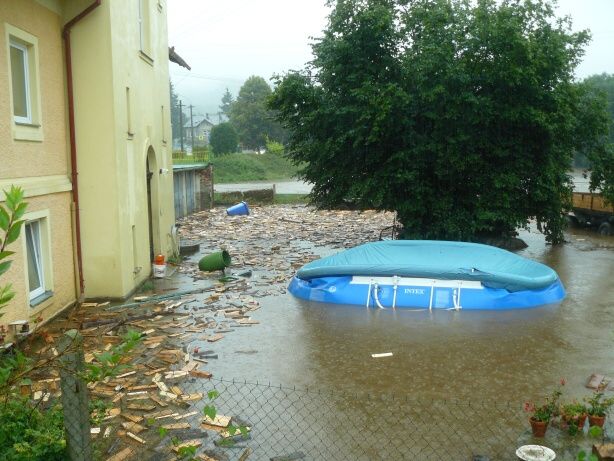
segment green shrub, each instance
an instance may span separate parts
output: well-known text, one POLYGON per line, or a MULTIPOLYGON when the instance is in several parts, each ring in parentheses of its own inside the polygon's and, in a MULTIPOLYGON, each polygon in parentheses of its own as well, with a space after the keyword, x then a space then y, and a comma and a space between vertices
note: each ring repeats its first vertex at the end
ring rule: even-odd
POLYGON ((7 461, 31 461, 35 460, 46 461, 61 461, 67 459, 63 423, 62 410, 56 405, 42 412, 26 399, 13 396, 0 405, 0 459, 7 461))

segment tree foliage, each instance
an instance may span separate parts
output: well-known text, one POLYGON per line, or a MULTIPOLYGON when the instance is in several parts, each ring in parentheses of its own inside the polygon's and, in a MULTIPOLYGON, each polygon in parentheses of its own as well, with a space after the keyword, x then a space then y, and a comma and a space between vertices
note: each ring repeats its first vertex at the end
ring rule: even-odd
POLYGON ((219 108, 224 115, 228 118, 230 118, 230 110, 234 101, 233 97, 228 88, 226 88, 226 90, 221 100, 221 104, 219 108))
POLYGON ((226 122, 215 126, 212 128, 209 142, 214 154, 219 155, 233 153, 237 151, 238 141, 238 137, 236 132, 232 125, 228 122, 226 122))
POLYGON ((274 120, 274 114, 267 106, 268 99, 271 95, 272 91, 269 85, 262 77, 256 76, 252 76, 246 80, 241 88, 235 102, 231 105, 230 114, 230 121, 235 128, 238 134, 240 142, 246 147, 252 149, 257 149, 265 145, 266 137, 280 141, 283 135, 283 131, 279 123, 274 120))
POLYGON ((587 92, 573 81, 573 73, 590 35, 586 31, 572 33, 569 18, 556 19, 551 3, 545 0, 482 0, 473 3, 462 0, 338 0, 329 18, 328 28, 313 46, 314 59, 302 72, 291 72, 277 79, 271 106, 290 133, 290 158, 302 166, 301 177, 313 183, 312 200, 320 206, 334 206, 349 198, 361 205, 396 211, 410 238, 473 240, 486 235, 512 236, 534 216, 550 242, 561 242, 564 223, 562 212, 568 206, 572 185, 568 173, 573 153, 581 144, 590 144, 596 130, 575 133, 580 118, 599 115, 580 112, 600 110, 585 97, 587 92))
POLYGON ((592 110, 581 111, 586 116, 580 119, 579 130, 593 130, 592 145, 580 147, 579 151, 587 160, 590 173, 590 190, 600 190, 610 203, 614 203, 614 75, 605 74, 595 75, 588 78, 582 84, 585 94, 585 104, 590 105, 592 110), (609 131, 609 136, 603 134, 609 131))
POLYGON ((185 123, 187 119, 186 113, 180 108, 178 95, 175 91, 174 86, 172 82, 170 82, 170 95, 171 119, 172 135, 173 139, 179 138, 181 135, 181 122, 185 123))

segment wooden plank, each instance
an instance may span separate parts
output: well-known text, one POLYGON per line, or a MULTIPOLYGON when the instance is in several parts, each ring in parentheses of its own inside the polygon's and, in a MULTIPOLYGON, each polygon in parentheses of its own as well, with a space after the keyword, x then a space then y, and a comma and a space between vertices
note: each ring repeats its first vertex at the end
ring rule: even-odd
POLYGON ((136 441, 142 444, 145 444, 146 442, 145 440, 130 432, 127 432, 126 435, 136 441))
POLYGON ((198 439, 194 439, 192 440, 186 441, 174 447, 173 449, 177 454, 182 448, 189 447, 199 447, 202 445, 202 441, 198 439))
POLYGON ((212 420, 209 416, 205 416, 202 422, 203 424, 225 428, 229 425, 232 418, 231 416, 217 415, 216 415, 215 419, 212 420))
POLYGON ((137 434, 145 430, 147 428, 137 423, 131 422, 125 422, 121 424, 123 428, 129 431, 137 434))
POLYGON ((126 448, 107 459, 105 460, 108 461, 123 461, 130 457, 133 453, 133 450, 130 448, 126 448))
POLYGON ((174 423, 170 424, 167 424, 160 426, 165 429, 172 430, 188 429, 192 426, 188 423, 174 423))

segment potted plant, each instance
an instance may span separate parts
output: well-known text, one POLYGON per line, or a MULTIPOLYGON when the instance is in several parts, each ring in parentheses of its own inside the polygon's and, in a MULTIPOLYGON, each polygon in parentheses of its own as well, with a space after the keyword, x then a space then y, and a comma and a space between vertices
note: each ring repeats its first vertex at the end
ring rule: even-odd
POLYGON ((560 412, 562 420, 567 426, 570 434, 574 435, 583 428, 588 414, 588 409, 584 404, 575 400, 570 403, 561 405, 560 412))
POLYGON ((603 392, 596 391, 592 397, 587 399, 588 406, 587 410, 590 427, 594 426, 603 427, 607 411, 614 403, 614 397, 604 398, 603 392))
POLYGON ((561 387, 565 384, 565 380, 561 380, 559 387, 554 390, 550 396, 546 397, 545 402, 541 405, 535 405, 532 401, 525 402, 524 407, 525 412, 531 413, 531 417, 529 419, 534 437, 544 437, 551 418, 557 415, 558 405, 559 399, 562 394, 561 387))

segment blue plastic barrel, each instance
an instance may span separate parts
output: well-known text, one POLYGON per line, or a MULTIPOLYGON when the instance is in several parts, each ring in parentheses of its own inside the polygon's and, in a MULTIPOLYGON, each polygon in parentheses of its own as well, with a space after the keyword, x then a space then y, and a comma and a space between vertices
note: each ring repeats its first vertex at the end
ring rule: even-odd
POLYGON ((249 215, 249 211, 248 204, 244 201, 240 202, 240 203, 227 208, 227 214, 231 216, 244 215, 249 215))

